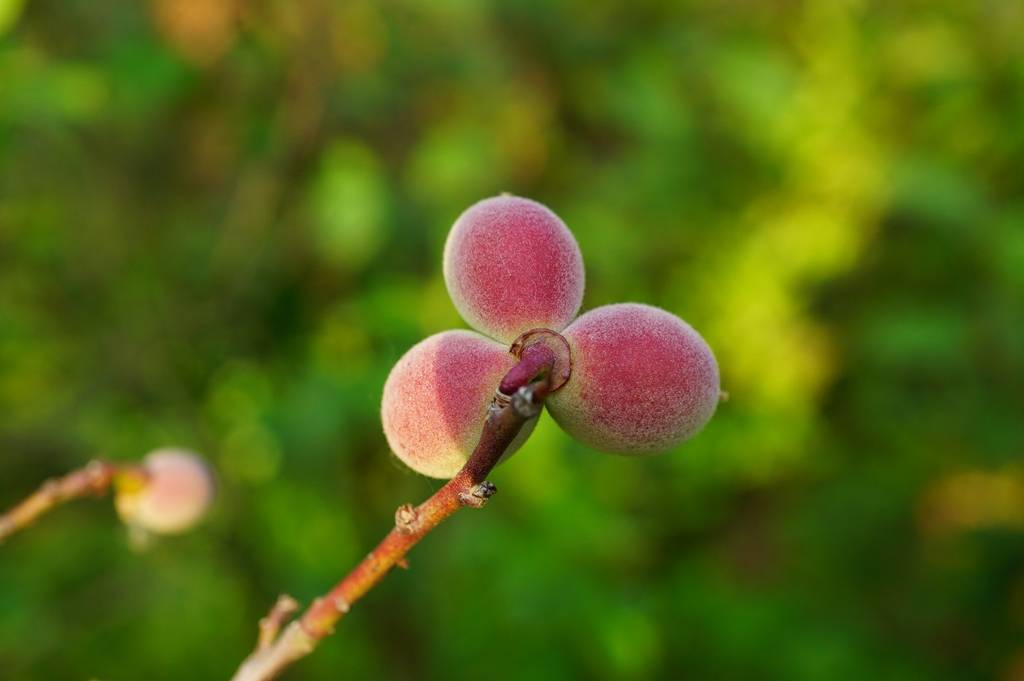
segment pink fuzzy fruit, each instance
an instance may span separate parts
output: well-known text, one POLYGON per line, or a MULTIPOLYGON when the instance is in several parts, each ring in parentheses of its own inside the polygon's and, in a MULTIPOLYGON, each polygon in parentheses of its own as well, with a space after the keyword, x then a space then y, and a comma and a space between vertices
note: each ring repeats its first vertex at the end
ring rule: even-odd
POLYGON ((547 399, 548 410, 567 433, 593 448, 611 453, 638 454, 667 450, 696 434, 714 414, 720 395, 718 366, 710 348, 694 329, 676 316, 656 307, 633 303, 623 303, 596 308, 581 316, 563 331, 572 351, 573 367, 568 384, 547 399))
POLYGON ((186 450, 165 448, 150 452, 141 463, 142 478, 131 480, 118 488, 115 501, 119 514, 127 524, 158 534, 172 534, 185 531, 198 522, 207 511, 214 497, 214 480, 210 469, 200 457, 186 450))
POLYGON ((444 276, 451 298, 463 318, 476 330, 509 344, 524 331, 539 327, 561 330, 574 318, 581 304, 584 286, 583 259, 574 237, 559 217, 542 204, 525 198, 510 196, 498 196, 480 201, 469 208, 457 219, 448 237, 444 252, 444 276))
MULTIPOLYGON (((382 402, 382 422, 387 441, 398 458, 415 471, 435 478, 451 478, 463 466, 479 440, 489 405, 504 374, 517 362, 504 346, 474 332, 458 330, 438 333, 413 346, 395 365, 385 383, 382 402)), ((526 440, 536 419, 527 422, 505 454, 510 455, 526 440)))

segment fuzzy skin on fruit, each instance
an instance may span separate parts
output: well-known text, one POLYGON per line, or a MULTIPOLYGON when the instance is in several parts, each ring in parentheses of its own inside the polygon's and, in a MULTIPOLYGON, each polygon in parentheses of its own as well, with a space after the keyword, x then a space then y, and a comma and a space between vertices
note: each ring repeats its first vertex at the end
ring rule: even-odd
POLYGON ((118 513, 127 524, 158 534, 175 534, 187 530, 203 517, 213 500, 215 489, 213 476, 207 464, 196 454, 182 449, 164 448, 149 453, 140 464, 146 478, 139 484, 133 484, 117 490, 115 501, 118 513))
POLYGON ((511 196, 500 196, 482 200, 469 208, 456 220, 448 236, 444 251, 444 278, 451 297, 461 316, 476 330, 508 344, 525 331, 540 327, 561 331, 575 316, 582 301, 584 286, 584 272, 582 256, 574 237, 559 217, 545 206, 529 199, 511 196))
MULTIPOLYGON (((421 474, 437 478, 451 478, 463 466, 479 440, 489 405, 502 377, 517 362, 505 346, 474 332, 453 329, 433 335, 414 346, 397 362, 385 383, 382 402, 382 422, 386 438, 393 452, 408 466, 421 474)), ((506 453, 506 458, 522 444, 536 423, 534 419, 526 423, 506 453)))
POLYGON ((695 435, 713 415, 720 397, 719 374, 717 363, 708 345, 692 327, 674 315, 656 307, 633 303, 623 303, 596 308, 581 316, 562 332, 570 344, 574 363, 571 377, 563 388, 548 397, 547 406, 554 419, 573 437, 600 451, 623 454, 652 453, 669 449, 695 435))

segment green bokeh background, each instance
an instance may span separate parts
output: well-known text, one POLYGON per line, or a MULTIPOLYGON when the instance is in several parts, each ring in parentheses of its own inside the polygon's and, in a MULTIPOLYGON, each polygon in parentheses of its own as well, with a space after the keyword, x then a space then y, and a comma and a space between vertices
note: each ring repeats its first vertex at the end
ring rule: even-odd
POLYGON ((631 299, 660 305, 691 321, 715 348, 730 397, 702 435, 669 455, 634 460, 599 455, 570 440, 545 416, 526 448, 492 475, 501 491, 485 511, 459 514, 411 554, 411 571, 393 574, 354 609, 333 637, 289 674, 290 679, 743 679, 805 681, 1024 679, 1024 5, 1010 0, 610 1, 329 0, 0 0, 0 508, 12 504, 43 480, 101 455, 129 460, 171 443, 201 450, 219 470, 221 494, 211 518, 197 531, 135 551, 106 499, 64 507, 0 548, 0 679, 226 679, 254 642, 256 622, 282 590, 306 601, 330 586, 388 530, 395 506, 427 497, 439 483, 407 473, 390 454, 379 427, 379 394, 390 366, 410 346, 430 333, 463 325, 443 289, 439 257, 448 226, 473 201, 505 190, 543 200, 565 219, 581 243, 588 279, 584 308, 631 299))

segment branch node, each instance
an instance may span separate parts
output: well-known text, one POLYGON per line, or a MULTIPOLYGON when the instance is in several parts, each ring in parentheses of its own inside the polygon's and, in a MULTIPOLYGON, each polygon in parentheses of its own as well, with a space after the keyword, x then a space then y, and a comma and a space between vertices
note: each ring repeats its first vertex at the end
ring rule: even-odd
MULTIPOLYGON (((287 639, 287 643, 292 652, 291 659, 298 659, 312 652, 315 648, 317 639, 306 631, 302 626, 300 621, 293 621, 288 626, 282 636, 283 639, 287 639)), ((286 663, 292 661, 286 659, 286 663)))
POLYGON ((487 500, 497 492, 497 487, 492 483, 488 481, 484 481, 459 494, 459 501, 465 506, 469 506, 475 508, 481 508, 486 504, 487 500))
POLYGON ((112 473, 111 465, 104 461, 94 460, 88 463, 84 470, 89 486, 94 494, 102 494, 106 489, 109 484, 112 473))
POLYGON ((286 594, 282 594, 267 615, 259 621, 258 649, 265 649, 269 647, 276 641, 281 628, 286 621, 300 609, 300 604, 293 598, 286 594))
POLYGON ((398 530, 404 534, 412 534, 416 529, 418 514, 415 508, 410 504, 406 503, 397 508, 395 514, 395 523, 398 530))

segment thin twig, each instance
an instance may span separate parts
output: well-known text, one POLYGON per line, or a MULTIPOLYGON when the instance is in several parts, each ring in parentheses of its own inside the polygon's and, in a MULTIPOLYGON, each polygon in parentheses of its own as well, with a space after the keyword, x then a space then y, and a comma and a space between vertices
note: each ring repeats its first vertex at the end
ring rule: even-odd
POLYGON ((0 542, 4 541, 7 537, 29 525, 41 515, 58 505, 71 500, 87 496, 100 496, 106 493, 117 475, 122 472, 122 468, 116 464, 102 460, 94 460, 84 467, 60 477, 47 480, 30 496, 0 516, 0 542))
MULTIPOLYGON (((538 414, 549 391, 551 366, 549 362, 533 368, 533 372, 510 372, 502 383, 502 388, 513 391, 512 396, 498 392, 485 420, 480 440, 463 468, 431 497, 417 507, 406 504, 396 510, 396 525, 372 552, 324 596, 315 600, 300 618, 288 624, 272 644, 265 645, 262 623, 259 647, 241 664, 232 681, 265 681, 275 678, 289 665, 312 652, 321 640, 333 632, 335 626, 355 602, 369 591, 395 566, 405 566, 405 555, 428 533, 462 507, 481 508, 496 491, 496 487, 485 479, 498 462, 525 422, 538 414)), ((263 622, 274 619, 275 607, 263 622)))
POLYGON ((296 613, 302 608, 294 598, 286 594, 280 596, 271 610, 259 623, 258 649, 264 649, 270 647, 278 637, 281 627, 296 613))

